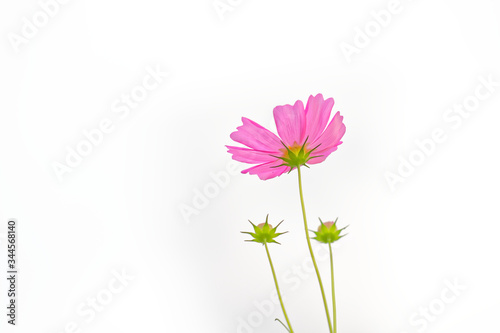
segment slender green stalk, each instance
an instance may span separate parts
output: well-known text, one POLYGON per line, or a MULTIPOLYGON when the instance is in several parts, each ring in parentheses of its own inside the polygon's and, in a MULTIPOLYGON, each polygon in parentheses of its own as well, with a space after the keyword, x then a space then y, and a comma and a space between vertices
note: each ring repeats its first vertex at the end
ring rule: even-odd
POLYGON ((337 333, 337 325, 336 304, 335 292, 334 281, 334 275, 333 256, 331 243, 328 243, 329 247, 330 255, 331 277, 332 298, 333 318, 333 325, 334 333, 337 333))
POLYGON ((312 260, 316 273, 321 291, 322 296, 326 314, 329 328, 330 332, 332 333, 332 326, 326 298, 319 270, 316 261, 312 248, 309 233, 308 227, 303 196, 302 184, 300 167, 297 167, 298 173, 298 177, 299 189, 301 204, 304 223, 307 242, 310 253, 312 260))
POLYGON ((276 276, 274 268, 269 251, 267 244, 268 243, 264 243, 266 251, 269 261, 273 276, 276 287, 277 292, 282 309, 284 315, 287 323, 288 324, 288 328, 290 333, 294 333, 292 328, 288 317, 285 309, 281 294, 276 276))

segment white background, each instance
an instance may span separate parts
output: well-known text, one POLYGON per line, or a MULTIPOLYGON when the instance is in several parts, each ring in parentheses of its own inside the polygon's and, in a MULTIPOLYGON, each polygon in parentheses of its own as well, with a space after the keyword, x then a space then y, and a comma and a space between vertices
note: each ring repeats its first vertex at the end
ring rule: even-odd
MULTIPOLYGON (((231 9, 219 14, 211 0, 192 1, 73 0, 61 5, 46 23, 37 0, 2 1, 0 8, 0 85, 0 214, 2 234, 9 218, 18 218, 19 266, 18 326, 6 325, 6 279, 0 279, 1 328, 2 332, 285 332, 273 318, 284 318, 278 306, 269 314, 255 306, 267 303, 274 286, 263 247, 244 241, 249 219, 258 224, 269 212, 271 224, 284 219, 280 246, 270 246, 295 332, 328 332, 315 275, 303 271, 308 255, 300 212, 296 172, 269 181, 234 173, 225 178, 231 159, 224 146, 244 115, 270 128, 273 108, 318 93, 335 99, 334 111, 342 112, 347 129, 343 145, 324 162, 303 171, 305 198, 311 228, 317 228, 317 216, 325 221, 339 217, 339 226, 349 225, 349 234, 335 247, 335 260, 339 332, 385 333, 420 332, 499 332, 500 295, 498 261, 500 163, 498 158, 500 86, 496 86, 466 118, 445 118, 456 103, 473 102, 476 89, 486 95, 480 77, 500 83, 500 7, 496 1, 402 0, 386 26, 379 27, 371 13, 388 9, 390 1, 304 1, 222 0, 231 9), (83 132, 98 128, 102 119, 109 119, 114 126, 76 167, 58 179, 53 163, 64 163, 69 150, 86 140, 83 132), (170 73, 130 114, 115 113, 112 105, 141 85, 149 67, 170 73), (421 155, 415 142, 430 139, 435 128, 444 130, 446 138, 391 190, 386 178, 388 172, 397 174, 402 159, 421 155), (16 47, 11 41, 35 15, 42 15, 35 32, 16 47), (372 37, 347 58, 340 45, 351 44, 368 25, 372 37), (106 302, 93 317, 76 312, 97 296, 106 302), (425 324, 412 322, 420 309, 433 306, 439 314, 425 324), (112 295, 107 289, 121 271, 134 278, 112 295), (443 293, 451 297, 446 281, 467 287, 448 303, 439 301, 443 293), (212 195, 199 210, 192 205, 198 192, 212 186, 212 195), (188 206, 197 212, 187 217, 180 212, 188 206), (214 174, 224 180, 214 191, 214 174)), ((329 296, 328 260, 319 261, 329 296)), ((1 239, 1 270, 5 273, 5 237, 1 239)))

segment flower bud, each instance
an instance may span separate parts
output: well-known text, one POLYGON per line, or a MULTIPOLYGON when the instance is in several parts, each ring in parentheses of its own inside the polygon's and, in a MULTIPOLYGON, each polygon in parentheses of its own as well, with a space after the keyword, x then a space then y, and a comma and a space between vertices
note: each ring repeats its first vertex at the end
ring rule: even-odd
POLYGON ((266 222, 256 225, 249 221, 252 225, 254 229, 254 232, 240 232, 251 235, 254 238, 246 241, 250 241, 257 242, 262 244, 269 243, 274 243, 281 244, 274 240, 276 237, 287 232, 277 233, 276 230, 283 221, 280 222, 277 226, 273 228, 268 222, 268 216, 266 216, 266 222))
POLYGON ((315 234, 317 236, 312 238, 322 243, 326 243, 326 244, 335 242, 341 238, 346 235, 340 235, 341 231, 347 227, 341 228, 343 229, 338 229, 336 225, 338 218, 334 222, 330 221, 323 223, 320 218, 321 225, 318 227, 318 231, 313 231, 315 234))

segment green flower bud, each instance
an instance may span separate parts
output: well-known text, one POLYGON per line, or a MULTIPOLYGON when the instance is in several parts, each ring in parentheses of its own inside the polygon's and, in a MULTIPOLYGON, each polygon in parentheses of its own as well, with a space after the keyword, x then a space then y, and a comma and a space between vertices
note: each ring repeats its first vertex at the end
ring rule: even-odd
POLYGON ((257 242, 262 244, 269 243, 274 243, 281 244, 275 240, 275 238, 287 232, 277 233, 276 230, 283 221, 280 222, 277 226, 273 228, 268 222, 268 216, 267 214, 265 223, 261 223, 257 225, 253 224, 249 219, 249 221, 252 225, 254 229, 254 232, 240 232, 251 235, 253 239, 245 241, 250 241, 257 242))
POLYGON ((324 222, 320 219, 321 224, 318 228, 318 231, 313 231, 315 234, 317 236, 312 238, 322 243, 332 243, 336 241, 345 236, 346 235, 340 235, 341 231, 348 227, 341 228, 343 229, 338 229, 336 225, 338 218, 334 221, 336 222, 331 222, 331 221, 323 223, 324 222))

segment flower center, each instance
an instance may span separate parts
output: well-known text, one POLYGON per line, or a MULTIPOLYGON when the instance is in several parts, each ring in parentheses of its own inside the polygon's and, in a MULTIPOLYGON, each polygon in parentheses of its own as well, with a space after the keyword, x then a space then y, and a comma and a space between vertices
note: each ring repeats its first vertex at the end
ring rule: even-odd
POLYGON ((305 145, 300 145, 296 142, 294 142, 294 144, 292 146, 280 149, 283 153, 283 157, 287 159, 288 159, 294 156, 298 156, 299 155, 302 148, 304 149, 304 154, 307 154, 308 150, 307 148, 308 144, 308 143, 303 144, 305 145))
POLYGON ((306 151, 306 144, 301 146, 294 142, 294 146, 284 148, 280 150, 283 151, 283 155, 282 159, 285 163, 287 165, 292 168, 302 166, 307 162, 308 158, 308 154, 306 151))
POLYGON ((319 145, 311 149, 308 148, 308 144, 307 139, 301 146, 296 142, 290 147, 286 145, 282 142, 284 147, 279 150, 284 154, 281 156, 273 156, 282 160, 284 162, 279 166, 287 166, 292 169, 304 165, 311 159, 310 155, 315 149, 319 147, 319 145))

